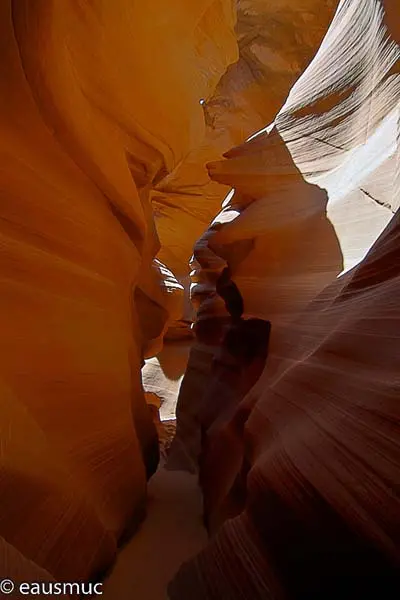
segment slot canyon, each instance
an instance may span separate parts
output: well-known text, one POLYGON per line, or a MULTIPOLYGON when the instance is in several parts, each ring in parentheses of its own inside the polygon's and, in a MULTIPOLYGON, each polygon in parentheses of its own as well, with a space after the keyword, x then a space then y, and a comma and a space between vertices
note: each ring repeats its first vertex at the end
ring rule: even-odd
POLYGON ((106 600, 320 600, 395 599, 400 593, 400 0, 1 0, 0 5, 0 307, 0 598, 64 596, 100 595, 106 600))

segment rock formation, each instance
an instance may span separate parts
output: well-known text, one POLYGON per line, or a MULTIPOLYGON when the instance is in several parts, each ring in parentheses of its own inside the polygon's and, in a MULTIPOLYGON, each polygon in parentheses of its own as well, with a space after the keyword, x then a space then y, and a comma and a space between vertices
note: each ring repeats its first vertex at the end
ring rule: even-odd
POLYGON ((239 468, 249 469, 246 485, 246 507, 237 518, 229 520, 197 559, 183 567, 170 589, 170 598, 184 598, 190 588, 192 598, 329 598, 376 595, 384 584, 387 597, 396 597, 398 589, 398 529, 399 502, 394 489, 399 476, 398 414, 399 381, 398 376, 399 353, 393 347, 394 332, 398 332, 397 299, 400 293, 399 262, 399 218, 397 214, 362 263, 345 277, 328 287, 287 331, 287 345, 291 350, 275 377, 264 374, 241 408, 241 428, 239 412, 226 426, 220 437, 220 462, 214 464, 214 481, 218 481, 218 468, 223 467, 219 475, 228 484, 230 466, 245 445, 245 462, 240 455, 239 468), (247 420, 243 438, 243 421, 247 420))
POLYGON ((187 264, 196 242, 220 209, 221 202, 229 190, 227 186, 210 180, 206 168, 206 163, 221 158, 224 153, 273 120, 286 98, 292 86, 309 64, 317 51, 338 5, 338 0, 324 0, 322 9, 320 0, 240 0, 236 3, 237 11, 236 33, 239 52, 239 59, 229 66, 220 80, 214 93, 200 96, 206 126, 204 138, 200 144, 185 156, 175 169, 157 184, 153 196, 155 220, 161 242, 160 259, 171 268, 177 277, 187 274, 187 264), (176 235, 176 231, 185 231, 185 236, 176 235))
POLYGON ((1 448, 0 495, 1 577, 46 577, 72 581, 88 579, 111 564, 120 538, 134 529, 144 513, 147 476, 157 467, 157 434, 144 398, 140 371, 143 360, 157 352, 169 320, 181 319, 182 288, 154 257, 159 249, 150 197, 152 187, 201 141, 204 134, 204 114, 198 100, 211 94, 228 65, 237 59, 237 44, 233 29, 235 18, 231 0, 203 0, 166 6, 158 0, 147 5, 129 0, 81 2, 50 0, 5 0, 0 7, 1 201, 1 350, 0 436, 1 448))
MULTIPOLYGON (((204 521, 213 537, 203 552, 182 567, 169 587, 171 600, 230 599, 380 597, 384 580, 394 591, 398 552, 398 414, 395 402, 399 398, 400 199, 400 10, 397 0, 313 0, 205 0, 143 3, 130 0, 4 0, 0 6, 0 122, 1 126, 0 231, 1 333, 0 412, 0 580, 83 581, 96 578, 113 564, 119 544, 133 533, 145 515, 147 482, 159 463, 158 433, 167 446, 177 389, 183 376, 177 411, 177 434, 168 458, 169 469, 198 470, 204 496, 204 521)), ((178 482, 185 474, 170 474, 178 482)))
MULTIPOLYGON (((363 258, 398 206, 394 187, 398 181, 396 169, 398 102, 398 45, 385 34, 382 5, 375 3, 369 8, 363 1, 340 5, 334 21, 314 60, 295 86, 273 124, 252 137, 248 142, 226 153, 227 160, 209 164, 210 176, 219 182, 234 185, 234 193, 227 196, 223 210, 200 240, 201 255, 194 265, 192 294, 198 305, 198 328, 207 329, 207 321, 223 315, 223 303, 215 292, 215 281, 227 263, 243 298, 246 315, 271 320, 273 325, 270 363, 280 362, 279 339, 281 330, 336 276, 349 270, 363 258), (355 19, 359 24, 356 30, 351 26, 355 19)), ((186 379, 200 379, 196 364, 196 349, 192 348, 194 359, 189 362, 186 379)), ((201 349, 210 366, 215 347, 202 338, 201 349)), ((187 390, 193 389, 190 381, 184 381, 178 408, 189 402, 187 390)), ((178 420, 178 441, 193 436, 185 431, 185 417, 178 420)), ((208 376, 209 368, 202 368, 203 380, 208 376)))
MULTIPOLYGON (((398 518, 400 503, 395 490, 400 475, 399 418, 397 403, 400 392, 399 318, 397 304, 400 297, 399 251, 400 87, 399 8, 382 1, 342 0, 331 26, 314 60, 294 87, 274 123, 225 155, 226 160, 209 164, 211 178, 234 187, 221 212, 202 239, 209 251, 222 258, 219 273, 227 264, 244 301, 244 317, 260 317, 272 321, 270 355, 260 379, 232 413, 226 413, 222 394, 204 394, 191 415, 192 424, 208 405, 218 412, 218 425, 206 444, 207 460, 200 472, 205 493, 207 522, 217 533, 200 556, 183 566, 169 588, 171 599, 196 598, 347 598, 379 595, 384 585, 389 597, 398 595, 398 518), (240 256, 237 243, 247 241, 248 251, 240 256)), ((221 305, 206 269, 198 260, 193 289, 207 279, 207 294, 201 294, 200 320, 215 319, 221 305)), ((190 451, 192 442, 183 429, 179 442, 190 451)), ((187 377, 195 370, 189 363, 187 377)), ((207 391, 209 376, 202 381, 207 391)))

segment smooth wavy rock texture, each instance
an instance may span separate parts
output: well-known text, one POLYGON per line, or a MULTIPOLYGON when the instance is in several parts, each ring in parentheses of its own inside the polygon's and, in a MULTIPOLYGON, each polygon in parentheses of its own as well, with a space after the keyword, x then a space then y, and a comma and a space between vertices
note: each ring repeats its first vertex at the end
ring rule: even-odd
MULTIPOLYGON (((219 182, 235 186, 224 202, 224 207, 197 244, 202 254, 193 264, 191 293, 198 308, 199 327, 206 329, 205 323, 221 316, 222 301, 215 292, 215 282, 225 265, 229 264, 233 279, 243 296, 245 315, 269 320, 273 323, 269 362, 279 362, 281 358, 278 349, 280 332, 330 281, 359 263, 399 206, 396 191, 399 184, 397 163, 398 143, 396 137, 398 124, 399 78, 398 74, 399 46, 387 33, 383 4, 360 2, 341 3, 331 27, 314 60, 293 88, 286 103, 273 123, 250 138, 248 142, 227 152, 225 160, 209 164, 210 176, 219 182)), ((192 390, 194 377, 199 380, 194 346, 178 404, 178 437, 181 444, 190 446, 193 437, 194 417, 198 407, 183 408, 191 402, 185 389, 192 390), (187 434, 184 420, 192 422, 187 434)), ((202 345, 202 351, 208 351, 209 365, 215 348, 202 345)), ((208 370, 198 397, 202 401, 208 370)))
MULTIPOLYGON (((208 165, 212 179, 235 188, 203 240, 228 266, 244 300, 245 315, 272 321, 271 349, 265 370, 251 392, 235 401, 208 441, 207 458, 202 480, 217 533, 199 557, 184 565, 170 585, 170 598, 291 599, 371 597, 398 595, 400 505, 398 491, 400 457, 398 400, 400 396, 399 312, 400 286, 400 179, 400 91, 399 4, 377 0, 342 0, 329 30, 314 60, 294 87, 274 122, 242 145, 226 153, 226 160, 208 165), (252 246, 242 258, 235 244, 247 240, 252 246)), ((200 406, 210 405, 216 415, 222 394, 207 396, 203 388, 200 406)), ((215 313, 212 292, 201 297, 211 322, 215 313)), ((199 261, 193 287, 200 281, 203 267, 199 261)), ((234 387, 233 375, 224 387, 234 387)))
POLYGON ((0 72, 1 174, 0 189, 1 288, 0 497, 0 576, 76 581, 88 579, 112 563, 120 538, 134 530, 144 513, 147 477, 156 469, 158 456, 156 431, 144 397, 140 371, 143 359, 159 351, 168 322, 182 319, 183 289, 166 266, 154 259, 159 247, 149 190, 193 148, 204 136, 204 115, 197 99, 209 96, 229 64, 237 60, 237 44, 234 29, 235 16, 230 0, 206 0, 172 3, 165 12, 164 2, 139 3, 128 0, 79 2, 52 0, 5 0, 0 6, 0 72))
MULTIPOLYGON (((223 153, 274 118, 285 100, 292 85, 303 72, 315 55, 337 7, 338 0, 324 2, 324 8, 314 0, 270 2, 247 0, 238 3, 237 32, 239 48, 239 60, 228 68, 213 95, 207 98, 203 106, 206 124, 206 133, 203 144, 190 153, 174 171, 157 184, 153 197, 156 223, 162 245, 159 256, 173 268, 176 275, 185 271, 194 244, 194 252, 190 262, 192 273, 191 298, 196 311, 196 331, 198 343, 193 346, 178 403, 178 425, 174 451, 169 461, 170 467, 195 469, 198 440, 198 427, 194 421, 210 372, 212 358, 220 343, 229 319, 224 322, 216 319, 229 317, 222 301, 215 292, 216 278, 226 265, 227 251, 231 266, 242 261, 252 248, 254 234, 225 246, 219 244, 215 232, 221 228, 221 220, 232 218, 232 213, 228 211, 218 218, 208 230, 204 231, 209 223, 220 210, 222 200, 229 190, 230 181, 220 182, 213 176, 211 182, 204 164, 222 157, 223 153), (186 232, 186 236, 176 236, 175 232, 179 227, 186 232)), ((281 242, 271 241, 271 246, 277 243, 277 250, 281 242)), ((265 288, 260 299, 264 303, 265 288)))
POLYGON ((398 212, 362 263, 346 276, 327 287, 286 331, 285 358, 278 373, 271 377, 266 371, 232 420, 220 433, 220 460, 214 455, 214 481, 233 479, 232 462, 245 443, 245 458, 252 465, 247 480, 246 507, 240 515, 226 523, 204 551, 194 562, 184 565, 170 588, 170 598, 185 598, 190 588, 192 598, 349 598, 357 594, 372 597, 385 587, 385 598, 397 597, 399 499, 395 489, 399 478, 399 354, 394 344, 399 330, 398 300, 400 296, 399 256, 400 222, 398 212), (248 418, 243 439, 240 424, 248 418), (222 457, 226 462, 221 472, 222 457))
MULTIPOLYGON (((339 0, 324 0, 322 7, 320 0, 240 0, 235 3, 237 12, 236 35, 239 53, 238 60, 229 65, 213 93, 198 96, 205 121, 205 135, 201 142, 188 153, 172 172, 158 182, 153 193, 154 216, 161 243, 159 258, 172 269, 176 276, 187 275, 187 265, 196 242, 220 209, 221 203, 229 188, 225 185, 210 180, 205 166, 207 162, 220 159, 225 152, 274 119, 285 100, 292 86, 313 59, 333 17, 339 0), (176 235, 177 230, 185 235, 176 235)), ((209 11, 210 26, 215 27, 215 15, 209 11)))

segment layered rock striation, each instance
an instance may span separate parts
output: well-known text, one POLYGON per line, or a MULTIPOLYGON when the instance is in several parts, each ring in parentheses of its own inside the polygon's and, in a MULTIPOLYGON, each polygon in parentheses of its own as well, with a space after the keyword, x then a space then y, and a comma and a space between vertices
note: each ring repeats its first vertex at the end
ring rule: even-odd
MULTIPOLYGON (((399 256, 399 111, 400 89, 399 9, 389 1, 343 0, 317 54, 292 91, 273 123, 208 167, 212 180, 233 186, 222 211, 202 238, 205 247, 222 261, 210 279, 206 266, 199 261, 193 274, 193 295, 199 285, 199 322, 221 318, 217 279, 228 265, 232 280, 242 294, 245 319, 257 317, 272 322, 271 336, 266 368, 247 395, 237 394, 227 412, 225 400, 236 374, 226 381, 219 375, 220 394, 208 393, 211 377, 205 376, 202 393, 190 415, 192 424, 199 422, 204 411, 213 414, 214 426, 202 440, 200 458, 200 481, 204 486, 206 522, 215 535, 201 554, 183 566, 170 586, 170 598, 215 598, 333 598, 380 594, 384 586, 389 598, 398 594, 398 495, 396 491, 400 463, 398 398, 400 390, 399 316, 397 302, 400 293, 399 256)), ((180 442, 195 464, 197 454, 182 428, 180 442)))
POLYGON ((170 469, 198 470, 204 498, 204 522, 214 536, 203 552, 182 567, 168 590, 172 599, 343 598, 381 594, 383 582, 394 590, 398 559, 398 469, 399 325, 400 79, 400 14, 397 0, 299 0, 199 0, 179 3, 116 1, 5 0, 0 6, 0 116, 1 132, 0 225, 1 347, 0 394, 0 580, 81 581, 95 578, 113 563, 119 544, 136 530, 145 513, 147 480, 157 467, 159 418, 172 421, 176 393, 185 370, 177 410, 177 435, 167 461, 170 469), (189 262, 192 299, 197 323, 188 302, 189 262))
POLYGON ((146 479, 157 467, 158 453, 156 431, 144 397, 141 378, 142 361, 159 351, 167 325, 182 318, 183 289, 156 255, 160 247, 150 197, 151 190, 204 136, 204 115, 197 99, 209 96, 229 64, 237 59, 234 10, 230 0, 208 0, 170 5, 167 12, 162 1, 146 5, 128 0, 81 2, 50 0, 6 0, 0 7, 0 98, 1 149, 0 214, 1 262, 0 491, 0 577, 84 581, 110 566, 121 538, 134 530, 145 512, 146 479))

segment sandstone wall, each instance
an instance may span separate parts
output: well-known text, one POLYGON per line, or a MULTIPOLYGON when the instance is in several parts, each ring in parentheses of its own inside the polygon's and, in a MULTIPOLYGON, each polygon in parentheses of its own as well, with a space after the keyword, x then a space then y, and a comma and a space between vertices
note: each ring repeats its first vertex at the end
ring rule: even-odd
MULTIPOLYGON (((162 245, 160 257, 175 269, 176 273, 184 272, 194 244, 194 254, 190 262, 192 283, 191 290, 192 301, 197 313, 197 343, 192 349, 178 404, 178 426, 176 442, 169 466, 195 469, 193 452, 180 443, 182 439, 195 442, 197 438, 194 419, 210 370, 212 356, 218 347, 223 330, 214 318, 229 317, 222 302, 215 294, 216 279, 229 260, 235 271, 235 278, 239 277, 238 264, 243 263, 243 272, 249 275, 251 283, 259 286, 255 293, 250 293, 253 303, 259 298, 261 308, 265 305, 266 290, 264 277, 254 270, 256 265, 265 264, 258 257, 252 260, 250 272, 244 259, 254 247, 254 231, 246 236, 232 236, 227 243, 219 244, 215 232, 221 228, 221 222, 232 219, 233 214, 229 207, 217 218, 224 197, 235 182, 228 177, 223 181, 211 173, 211 182, 205 166, 207 162, 221 158, 224 153, 275 117, 296 80, 311 62, 327 30, 338 4, 336 0, 324 3, 323 11, 319 3, 313 0, 274 2, 262 2, 251 0, 238 2, 238 17, 236 29, 239 47, 239 61, 227 69, 214 94, 205 100, 206 133, 203 144, 189 154, 175 170, 157 185, 153 198, 156 222, 162 245), (175 236, 176 229, 185 230, 186 236, 175 236), (214 224, 206 229, 212 219, 214 224)), ((292 252, 285 248, 285 237, 279 239, 281 232, 276 231, 274 240, 269 236, 268 249, 260 248, 259 256, 274 247, 274 253, 292 252)), ((335 270, 341 263, 340 250, 337 246, 331 269, 335 270)), ((302 298, 291 294, 290 302, 302 303, 302 298)), ((308 189, 299 172, 300 190, 308 189)), ((320 231, 320 237, 331 226, 326 222, 320 231)), ((290 161, 284 158, 293 172, 297 170, 290 161)), ((335 246, 335 236, 331 234, 331 245, 335 246)), ((325 274, 320 285, 329 280, 325 274)), ((296 238, 301 239, 300 227, 296 238)))
POLYGON ((287 351, 280 373, 271 378, 265 373, 231 420, 220 431, 214 447, 213 464, 214 499, 218 510, 229 511, 239 495, 233 484, 245 486, 245 503, 239 515, 227 521, 200 555, 182 567, 170 587, 171 598, 198 598, 329 598, 379 595, 384 588, 387 598, 395 598, 398 591, 398 529, 399 499, 396 489, 399 473, 398 415, 399 380, 398 323, 400 222, 398 212, 363 262, 348 276, 328 287, 287 331, 287 351))
POLYGON ((199 145, 187 154, 174 170, 157 184, 153 196, 155 219, 161 242, 160 260, 169 265, 176 275, 187 274, 187 266, 195 244, 220 209, 222 200, 229 190, 228 186, 209 179, 206 167, 207 162, 220 159, 225 151, 241 143, 250 135, 273 120, 286 99, 290 89, 312 60, 328 28, 338 4, 338 0, 324 0, 322 8, 320 0, 240 0, 237 4, 237 18, 236 33, 239 50, 239 59, 227 68, 214 93, 206 94, 197 98, 205 100, 202 106, 206 126, 204 138, 199 145), (176 231, 183 231, 186 235, 177 235, 176 231))
POLYGON ((120 537, 133 529, 143 516, 147 477, 157 465, 157 435, 144 399, 140 371, 143 359, 159 350, 168 319, 180 319, 183 290, 161 264, 153 261, 159 247, 150 200, 150 189, 203 138, 205 117, 197 99, 210 95, 223 72, 237 57, 233 6, 231 0, 208 0, 173 3, 166 12, 162 1, 146 4, 127 0, 80 2, 65 0, 11 0, 0 3, 0 124, 1 128, 0 229, 1 310, 0 535, 4 539, 0 561, 0 576, 48 575, 57 579, 78 580, 88 578, 111 564, 120 537))
MULTIPOLYGON (((260 380, 243 400, 231 408, 207 441, 206 471, 202 476, 209 518, 215 530, 229 517, 202 554, 182 568, 170 587, 170 598, 207 598, 333 598, 381 594, 380 589, 398 590, 398 524, 399 500, 395 487, 399 477, 400 451, 398 443, 399 345, 399 119, 400 81, 399 8, 389 1, 343 0, 317 55, 293 89, 273 123, 208 167, 213 180, 233 187, 220 214, 200 240, 201 255, 194 264, 193 293, 200 304, 199 329, 204 332, 207 322, 221 318, 221 302, 214 293, 218 272, 228 263, 244 299, 245 316, 272 320, 272 334, 269 359, 260 380)), ((216 410, 223 394, 208 396, 207 375, 189 415, 192 425, 207 402, 216 410)), ((194 456, 191 437, 180 436, 186 450, 194 456)), ((227 398, 231 383, 225 381, 227 398)))

